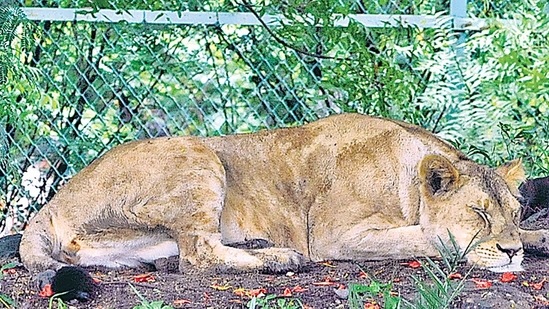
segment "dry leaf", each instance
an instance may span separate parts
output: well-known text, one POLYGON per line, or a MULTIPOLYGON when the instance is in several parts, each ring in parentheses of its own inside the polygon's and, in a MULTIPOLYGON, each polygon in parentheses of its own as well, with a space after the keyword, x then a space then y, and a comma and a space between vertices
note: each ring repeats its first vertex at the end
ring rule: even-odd
POLYGON ((227 283, 223 285, 220 285, 216 283, 215 283, 210 286, 210 287, 216 290, 221 291, 225 291, 231 288, 233 288, 227 283))

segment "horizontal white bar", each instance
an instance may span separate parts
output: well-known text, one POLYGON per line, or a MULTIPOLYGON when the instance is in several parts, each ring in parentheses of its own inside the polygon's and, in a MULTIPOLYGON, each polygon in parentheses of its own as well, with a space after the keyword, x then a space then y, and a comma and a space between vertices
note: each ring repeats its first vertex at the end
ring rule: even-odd
MULTIPOLYGON (((252 13, 239 12, 235 13, 223 12, 193 12, 185 11, 181 12, 167 11, 135 10, 122 11, 103 9, 94 13, 89 9, 45 8, 22 8, 30 20, 103 22, 117 22, 124 21, 130 23, 169 24, 181 24, 198 25, 231 24, 251 26, 262 24, 252 13)), ((444 22, 454 21, 454 29, 480 29, 485 27, 492 21, 486 19, 456 18, 446 15, 436 17, 425 15, 383 15, 361 14, 352 14, 347 17, 336 19, 335 26, 347 27, 351 18, 367 27, 385 27, 416 26, 422 28, 440 28, 444 22)), ((262 20, 269 25, 277 25, 279 20, 284 18, 280 15, 263 15, 262 20)), ((506 25, 511 20, 497 20, 506 25)))

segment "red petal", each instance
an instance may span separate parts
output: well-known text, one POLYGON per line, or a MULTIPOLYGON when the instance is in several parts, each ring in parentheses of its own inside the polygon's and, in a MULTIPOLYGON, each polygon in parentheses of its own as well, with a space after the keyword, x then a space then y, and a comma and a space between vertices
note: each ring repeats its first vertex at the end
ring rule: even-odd
POLYGON ((404 264, 411 268, 417 268, 421 267, 421 263, 419 262, 420 261, 415 260, 411 261, 407 263, 404 264))
POLYGON ((155 281, 155 277, 152 274, 148 273, 147 274, 143 274, 137 275, 133 277, 134 282, 153 282, 155 281))
POLYGON ((502 283, 506 283, 514 281, 517 279, 517 275, 514 274, 509 272, 506 272, 501 275, 500 280, 502 283))

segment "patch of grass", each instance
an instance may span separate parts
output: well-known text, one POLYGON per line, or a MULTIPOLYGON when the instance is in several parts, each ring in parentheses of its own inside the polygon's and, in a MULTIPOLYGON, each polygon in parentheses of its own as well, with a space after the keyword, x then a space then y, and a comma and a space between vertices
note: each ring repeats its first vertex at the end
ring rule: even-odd
POLYGON ((441 267, 431 259, 427 257, 425 258, 426 264, 422 262, 422 267, 431 283, 427 283, 416 276, 412 276, 418 294, 413 303, 407 302, 407 306, 414 309, 443 308, 449 308, 451 304, 461 292, 464 286, 466 279, 474 268, 472 268, 458 280, 452 280, 449 275, 457 272, 460 263, 465 257, 476 245, 472 240, 462 252, 454 236, 448 231, 450 244, 448 247, 443 240, 439 238, 439 245, 437 248, 441 257, 443 266, 441 267))
POLYGON ((4 271, 10 269, 14 268, 18 266, 18 263, 14 262, 10 262, 10 263, 5 264, 0 267, 0 280, 4 278, 4 271))
POLYGON ((140 298, 141 302, 141 304, 134 306, 133 309, 173 309, 173 307, 168 305, 165 305, 163 301, 153 301, 151 302, 146 299, 132 284, 129 284, 134 293, 140 298))
POLYGON ((56 294, 49 298, 49 300, 48 309, 54 309, 52 308, 63 309, 68 309, 68 307, 64 302, 62 299, 58 298, 59 294, 56 294), (57 306, 58 307, 54 307, 54 302, 57 306))
POLYGON ((348 303, 350 308, 364 308, 368 301, 371 305, 391 309, 405 308, 416 309, 449 308, 451 304, 461 292, 464 286, 466 279, 472 270, 472 268, 458 280, 451 280, 450 275, 457 272, 460 263, 464 258, 475 246, 472 241, 462 252, 453 235, 448 230, 449 240, 449 245, 439 238, 440 245, 436 247, 441 257, 442 266, 438 264, 426 256, 425 263, 421 263, 421 267, 426 273, 428 280, 423 280, 414 275, 412 277, 417 294, 413 301, 409 301, 392 292, 392 283, 382 283, 372 278, 370 285, 358 284, 349 284, 349 290, 348 303))
POLYGON ((11 298, 8 296, 4 294, 0 294, 0 304, 2 308, 14 308, 15 306, 15 301, 11 298))
POLYGON ((262 297, 253 297, 247 304, 247 309, 299 309, 304 308, 303 304, 300 299, 296 298, 292 298, 280 297, 274 294, 269 294, 262 297))
POLYGON ((374 279, 370 279, 371 281, 369 285, 359 284, 349 284, 348 290, 349 288, 348 303, 350 308, 365 308, 368 303, 373 306, 380 305, 387 309, 392 309, 401 308, 402 298, 394 293, 392 290, 392 283, 382 283, 374 279))
MULTIPOLYGON (((5 294, 0 293, 0 307, 5 308, 14 308, 15 306, 15 301, 7 295, 5 294)), ((14 262, 10 262, 10 263, 5 264, 0 267, 0 279, 1 281, 4 277, 4 270, 12 269, 13 268, 17 267, 18 264, 14 262)))

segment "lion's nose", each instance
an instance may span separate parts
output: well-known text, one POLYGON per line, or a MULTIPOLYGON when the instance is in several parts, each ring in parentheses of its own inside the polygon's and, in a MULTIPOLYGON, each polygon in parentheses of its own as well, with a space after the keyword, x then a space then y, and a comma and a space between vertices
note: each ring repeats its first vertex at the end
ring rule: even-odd
POLYGON ((503 252, 508 255, 509 259, 512 259, 520 249, 512 248, 504 248, 502 247, 498 244, 496 244, 497 249, 503 252))

